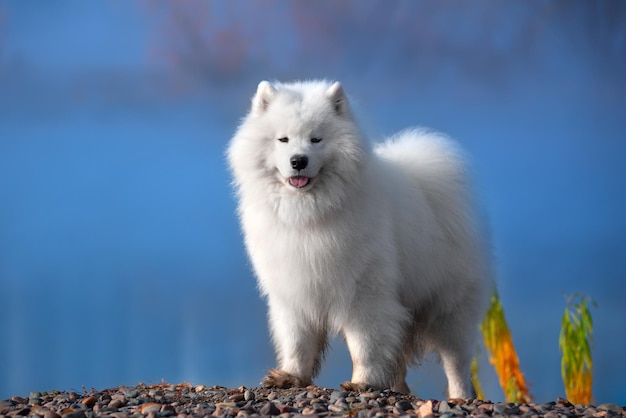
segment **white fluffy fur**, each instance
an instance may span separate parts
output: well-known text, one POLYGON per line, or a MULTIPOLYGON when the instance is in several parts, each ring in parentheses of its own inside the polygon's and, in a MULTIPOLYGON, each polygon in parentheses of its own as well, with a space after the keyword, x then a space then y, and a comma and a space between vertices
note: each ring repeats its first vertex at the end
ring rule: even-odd
POLYGON ((278 370, 303 382, 311 382, 322 358, 328 332, 339 332, 346 340, 353 362, 352 387, 390 388, 407 393, 406 366, 415 363, 430 349, 439 352, 448 381, 448 395, 454 399, 472 396, 469 369, 477 325, 484 308, 490 276, 485 249, 469 194, 464 161, 454 144, 444 136, 420 129, 403 131, 372 150, 363 139, 349 108, 348 100, 338 82, 313 81, 288 84, 261 82, 252 101, 252 108, 239 127, 229 146, 228 155, 239 200, 239 211, 246 244, 262 292, 268 299, 270 328, 278 359, 278 370), (295 154, 308 157, 308 165, 298 172, 289 161, 295 154), (296 189, 287 178, 298 175, 312 179, 306 187, 296 189))

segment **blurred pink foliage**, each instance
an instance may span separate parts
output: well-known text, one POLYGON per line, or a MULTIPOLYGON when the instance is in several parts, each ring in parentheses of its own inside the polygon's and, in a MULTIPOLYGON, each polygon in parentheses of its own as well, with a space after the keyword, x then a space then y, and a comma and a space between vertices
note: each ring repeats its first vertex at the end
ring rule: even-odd
POLYGON ((253 2, 180 0, 173 2, 146 1, 142 5, 155 25, 151 56, 186 77, 192 76, 197 80, 224 82, 237 80, 250 72, 261 73, 271 68, 273 76, 286 77, 303 75, 292 73, 294 67, 310 69, 310 76, 321 72, 327 74, 348 61, 365 73, 391 68, 402 68, 424 76, 443 71, 461 72, 473 78, 494 82, 494 78, 503 78, 538 51, 546 34, 553 31, 566 32, 572 50, 584 46, 610 57, 626 50, 624 7, 618 2, 581 3, 566 1, 539 3, 477 2, 471 7, 462 7, 455 1, 428 2, 404 1, 391 3, 372 0, 338 2, 325 0, 316 2, 257 1, 253 2))

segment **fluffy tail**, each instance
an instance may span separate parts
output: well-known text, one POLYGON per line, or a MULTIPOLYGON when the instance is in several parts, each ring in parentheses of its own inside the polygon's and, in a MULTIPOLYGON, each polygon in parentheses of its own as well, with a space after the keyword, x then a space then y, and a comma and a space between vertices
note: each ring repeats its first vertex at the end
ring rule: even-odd
POLYGON ((379 157, 400 168, 405 174, 422 192, 437 222, 449 238, 462 245, 477 238, 476 209, 471 197, 467 166, 462 152, 452 140, 444 135, 423 129, 409 129, 401 132, 390 138, 385 142, 376 147, 375 152, 379 157))

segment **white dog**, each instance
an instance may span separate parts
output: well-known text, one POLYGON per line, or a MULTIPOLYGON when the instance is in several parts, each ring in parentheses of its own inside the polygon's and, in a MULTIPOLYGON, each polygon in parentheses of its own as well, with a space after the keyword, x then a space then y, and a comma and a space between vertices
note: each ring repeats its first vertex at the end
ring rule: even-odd
POLYGON ((260 82, 249 113, 243 120, 229 146, 228 155, 239 200, 239 212, 246 245, 262 293, 268 299, 270 328, 279 366, 263 379, 266 386, 288 387, 309 385, 319 368, 330 332, 340 333, 347 343, 353 362, 352 380, 341 385, 344 390, 363 390, 367 388, 388 388, 400 392, 410 392, 405 380, 407 366, 418 362, 430 349, 439 352, 448 381, 449 398, 471 398, 470 365, 479 320, 483 312, 491 278, 484 243, 470 197, 465 165, 457 148, 445 136, 418 129, 404 131, 372 150, 364 141, 340 84, 318 81, 287 84, 260 82))

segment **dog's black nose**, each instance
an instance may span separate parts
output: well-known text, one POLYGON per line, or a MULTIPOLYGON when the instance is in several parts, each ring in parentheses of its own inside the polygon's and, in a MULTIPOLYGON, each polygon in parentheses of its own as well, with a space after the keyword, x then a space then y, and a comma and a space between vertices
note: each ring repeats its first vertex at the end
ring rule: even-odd
POLYGON ((290 162, 293 169, 298 170, 300 170, 305 169, 308 163, 308 157, 304 155, 295 155, 291 157, 290 162))

